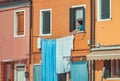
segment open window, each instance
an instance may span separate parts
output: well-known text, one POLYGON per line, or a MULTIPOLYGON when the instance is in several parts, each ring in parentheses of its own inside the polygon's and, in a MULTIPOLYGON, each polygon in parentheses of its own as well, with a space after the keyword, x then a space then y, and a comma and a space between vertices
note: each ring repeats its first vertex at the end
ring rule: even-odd
POLYGON ((78 20, 82 21, 82 25, 83 25, 81 29, 78 31, 83 32, 85 32, 85 7, 84 6, 80 7, 70 8, 70 32, 71 32, 76 29, 79 23, 78 24, 78 20))
POLYGON ((24 36, 25 34, 25 11, 23 10, 19 10, 21 11, 15 11, 14 14, 14 36, 17 37, 24 36))

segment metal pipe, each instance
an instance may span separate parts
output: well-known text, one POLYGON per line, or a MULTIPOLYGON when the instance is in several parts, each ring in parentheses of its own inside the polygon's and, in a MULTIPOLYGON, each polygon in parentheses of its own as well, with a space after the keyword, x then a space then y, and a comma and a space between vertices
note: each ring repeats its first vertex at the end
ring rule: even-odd
MULTIPOLYGON (((90 8, 91 14, 90 12, 91 18, 91 23, 90 34, 90 38, 91 42, 90 45, 91 43, 90 47, 91 49, 95 47, 96 46, 95 43, 95 0, 91 0, 90 3, 90 8)), ((94 65, 95 67, 94 62, 93 60, 91 63, 91 67, 90 65, 91 69, 90 73, 91 71, 91 77, 90 75, 91 79, 91 81, 94 81, 95 77, 94 79, 95 74, 94 71, 95 73, 94 69, 94 65)))
POLYGON ((31 60, 32 48, 32 44, 31 46, 32 42, 32 14, 33 16, 32 11, 32 0, 30 0, 30 6, 31 4, 30 9, 30 25, 29 38, 29 46, 30 44, 29 49, 29 55, 30 53, 29 58, 29 64, 31 64, 31 60))

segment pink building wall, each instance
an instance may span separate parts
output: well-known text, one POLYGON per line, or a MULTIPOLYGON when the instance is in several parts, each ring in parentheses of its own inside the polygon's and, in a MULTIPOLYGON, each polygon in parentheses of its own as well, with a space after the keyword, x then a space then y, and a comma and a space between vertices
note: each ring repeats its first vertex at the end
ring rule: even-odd
POLYGON ((0 61, 10 59, 16 60, 20 59, 24 59, 26 58, 26 54, 29 54, 29 27, 30 29, 29 22, 29 8, 27 7, 25 8, 14 9, 3 11, 1 13, 1 9, 0 12, 0 61), (16 10, 25 10, 25 36, 23 37, 14 37, 14 11, 16 10))

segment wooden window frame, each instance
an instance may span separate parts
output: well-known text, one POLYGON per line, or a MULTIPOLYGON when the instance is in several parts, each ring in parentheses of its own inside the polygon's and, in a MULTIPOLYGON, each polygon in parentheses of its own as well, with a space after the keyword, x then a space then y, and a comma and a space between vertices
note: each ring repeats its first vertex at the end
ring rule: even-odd
POLYGON ((14 13, 14 37, 24 37, 25 35, 25 10, 15 10, 14 13), (17 13, 19 12, 24 12, 24 31, 22 35, 18 35, 17 32, 17 27, 18 29, 17 24, 17 13))

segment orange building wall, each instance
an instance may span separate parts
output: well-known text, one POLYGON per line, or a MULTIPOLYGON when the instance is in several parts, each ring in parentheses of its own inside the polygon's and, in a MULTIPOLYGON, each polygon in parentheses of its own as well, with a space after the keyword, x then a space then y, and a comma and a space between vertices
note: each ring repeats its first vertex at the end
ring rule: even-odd
MULTIPOLYGON (((43 9, 50 9, 51 7, 52 11, 52 34, 51 36, 47 36, 44 38, 53 38, 67 36, 69 33, 70 35, 69 28, 69 19, 70 21, 69 9, 73 6, 86 4, 86 33, 80 34, 75 35, 74 46, 74 50, 90 49, 89 48, 89 47, 87 43, 87 42, 90 38, 90 0, 57 0, 59 1, 53 0, 48 1, 44 0, 33 0, 33 29, 32 50, 33 53, 38 52, 39 52, 39 49, 37 47, 37 39, 39 35, 40 31, 39 33, 40 28, 39 30, 40 22, 40 10, 43 9)), ((73 52, 73 55, 77 53, 75 52, 77 51, 73 52)), ((79 52, 79 54, 83 54, 83 52, 79 52)), ((88 55, 88 52, 87 53, 88 55)))
POLYGON ((98 21, 98 0, 96 0, 96 31, 95 29, 96 33, 96 37, 95 35, 96 39, 96 43, 100 43, 102 45, 120 45, 120 36, 119 38, 120 30, 119 32, 120 28, 120 16, 119 13, 120 15, 120 10, 118 10, 120 7, 120 3, 119 5, 120 1, 120 0, 111 0, 111 15, 112 19, 108 21, 98 21))
MULTIPOLYGON (((95 25, 96 23, 95 31, 96 32, 95 35, 96 40, 95 38, 96 43, 100 43, 100 45, 120 45, 120 40, 119 36, 120 32, 119 29, 120 31, 120 21, 119 23, 120 19, 120 17, 119 13, 120 15, 120 10, 117 9, 120 7, 120 0, 111 0, 111 18, 112 16, 111 20, 105 21, 98 21, 98 0, 96 0, 96 21, 95 25)), ((103 61, 96 61, 95 64, 95 81, 100 81, 100 79, 102 71, 103 65, 103 61)), ((109 80, 105 79, 102 81, 120 81, 120 80, 109 80)))

